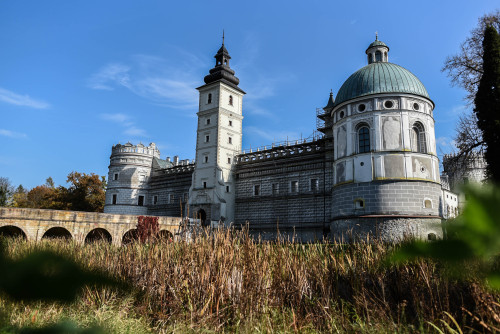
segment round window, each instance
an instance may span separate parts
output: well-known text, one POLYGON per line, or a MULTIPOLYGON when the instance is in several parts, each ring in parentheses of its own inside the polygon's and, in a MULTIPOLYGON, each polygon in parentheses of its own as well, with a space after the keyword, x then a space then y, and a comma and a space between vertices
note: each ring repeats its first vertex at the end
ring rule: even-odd
POLYGON ((419 110, 420 107, 418 103, 414 103, 413 105, 413 109, 415 110, 419 110))
POLYGON ((345 114, 344 111, 341 111, 339 115, 341 119, 344 118, 345 114))
POLYGON ((358 107, 358 111, 361 112, 365 111, 366 107, 365 104, 359 104, 358 107))
POLYGON ((389 100, 384 102, 384 107, 388 109, 393 108, 394 104, 392 101, 389 100))

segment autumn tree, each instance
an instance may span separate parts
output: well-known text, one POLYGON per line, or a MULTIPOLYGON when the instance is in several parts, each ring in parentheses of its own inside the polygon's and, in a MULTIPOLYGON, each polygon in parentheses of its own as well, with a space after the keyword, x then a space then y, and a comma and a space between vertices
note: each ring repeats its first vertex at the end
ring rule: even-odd
POLYGON ((105 177, 94 174, 95 173, 88 174, 76 172, 71 172, 67 178, 67 182, 71 185, 67 188, 57 188, 61 191, 61 195, 65 202, 69 204, 69 209, 77 211, 99 212, 103 212, 105 201, 105 194, 106 184, 105 177))
POLYGON ((28 200, 27 196, 28 192, 22 185, 19 185, 14 192, 12 196, 12 201, 11 205, 14 207, 20 207, 18 208, 28 207, 28 200))
POLYGON ((474 111, 478 119, 477 123, 482 132, 482 136, 486 145, 485 158, 488 165, 487 170, 488 177, 496 183, 500 183, 500 36, 497 30, 493 26, 489 26, 485 28, 483 44, 483 72, 474 101, 475 106, 474 111))

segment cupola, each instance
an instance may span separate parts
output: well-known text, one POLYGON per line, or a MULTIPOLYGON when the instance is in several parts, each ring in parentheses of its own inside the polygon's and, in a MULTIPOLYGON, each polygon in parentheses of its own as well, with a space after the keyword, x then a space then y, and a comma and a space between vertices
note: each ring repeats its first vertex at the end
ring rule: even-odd
POLYGON ((376 40, 370 44, 366 51, 366 53, 368 57, 368 64, 371 64, 377 62, 388 62, 388 55, 389 47, 383 42, 378 40, 378 34, 376 34, 376 40))
POLYGON ((222 45, 214 57, 216 61, 215 67, 209 70, 209 75, 205 76, 204 80, 207 85, 211 83, 220 80, 224 81, 232 86, 236 87, 239 83, 239 79, 234 75, 235 71, 231 69, 229 65, 229 61, 231 58, 224 44, 224 33, 223 38, 222 45))

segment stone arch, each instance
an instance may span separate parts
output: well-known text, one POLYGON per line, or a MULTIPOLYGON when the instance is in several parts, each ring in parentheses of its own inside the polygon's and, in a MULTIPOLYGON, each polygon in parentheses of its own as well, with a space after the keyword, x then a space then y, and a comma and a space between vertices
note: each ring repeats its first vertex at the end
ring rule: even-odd
POLYGON ((1 226, 0 229, 0 237, 23 238, 21 239, 26 240, 27 240, 27 236, 25 232, 20 228, 16 226, 11 225, 7 225, 5 226, 1 226))
POLYGON ((166 242, 170 242, 174 240, 174 236, 173 235, 170 231, 166 230, 160 230, 157 235, 157 237, 158 239, 166 242))
POLYGON ((135 241, 138 241, 138 233, 137 229, 132 229, 130 230, 129 230, 123 235, 122 240, 122 244, 124 245, 129 244, 135 241))
POLYGON ((84 242, 87 244, 102 241, 109 243, 113 242, 112 241, 112 237, 111 235, 106 229, 102 228, 96 228, 92 230, 87 234, 87 235, 84 242))
POLYGON ((72 239, 72 234, 65 228, 58 226, 49 229, 43 234, 42 239, 63 239, 68 240, 72 239))

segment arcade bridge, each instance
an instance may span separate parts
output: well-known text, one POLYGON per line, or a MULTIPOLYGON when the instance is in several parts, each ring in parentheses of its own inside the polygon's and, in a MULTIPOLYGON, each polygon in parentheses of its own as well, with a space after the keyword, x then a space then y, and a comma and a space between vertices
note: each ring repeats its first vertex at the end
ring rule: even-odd
MULTIPOLYGON (((101 240, 117 245, 128 243, 137 237, 137 230, 138 216, 100 213, 38 209, 0 207, 0 235, 16 237, 20 237, 30 241, 37 241, 47 238, 59 238, 72 239, 79 243, 84 243, 101 240)), ((180 225, 182 218, 178 217, 158 217, 160 237, 173 238, 180 225)))

